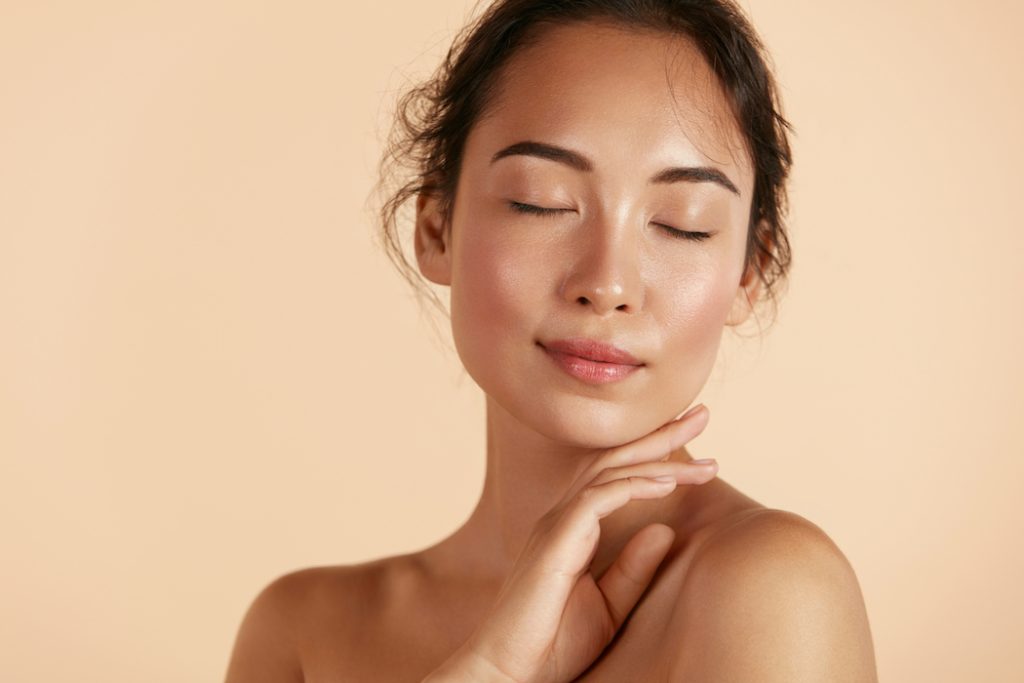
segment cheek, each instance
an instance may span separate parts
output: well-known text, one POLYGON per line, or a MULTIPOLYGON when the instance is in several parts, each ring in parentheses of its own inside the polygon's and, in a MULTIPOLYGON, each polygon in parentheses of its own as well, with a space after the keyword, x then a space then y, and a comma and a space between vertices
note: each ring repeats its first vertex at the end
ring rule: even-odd
POLYGON ((659 298, 667 356, 666 360, 687 376, 687 384, 702 383, 709 373, 714 362, 736 290, 738 277, 728 268, 709 262, 698 269, 694 269, 681 276, 666 274, 659 298))
POLYGON ((543 283, 523 245, 509 239, 502 239, 496 228, 490 230, 484 222, 476 226, 465 220, 461 226, 464 232, 454 240, 451 292, 451 320, 456 346, 469 373, 481 382, 481 375, 495 370, 512 353, 520 352, 532 342, 538 297, 537 290, 543 283))
POLYGON ((671 307, 667 317, 672 329, 681 336, 699 335, 708 335, 712 336, 721 331, 729 312, 735 288, 731 281, 714 274, 705 277, 693 276, 684 281, 683 285, 671 299, 671 307))

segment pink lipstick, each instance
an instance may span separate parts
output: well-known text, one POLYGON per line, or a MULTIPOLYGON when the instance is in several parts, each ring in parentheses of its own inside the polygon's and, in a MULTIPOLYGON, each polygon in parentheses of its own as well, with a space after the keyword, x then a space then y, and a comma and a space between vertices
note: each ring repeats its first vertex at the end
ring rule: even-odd
POLYGON ((612 345, 586 338, 574 338, 538 344, 555 363, 573 377, 592 384, 602 384, 621 380, 639 370, 644 364, 629 353, 612 345))

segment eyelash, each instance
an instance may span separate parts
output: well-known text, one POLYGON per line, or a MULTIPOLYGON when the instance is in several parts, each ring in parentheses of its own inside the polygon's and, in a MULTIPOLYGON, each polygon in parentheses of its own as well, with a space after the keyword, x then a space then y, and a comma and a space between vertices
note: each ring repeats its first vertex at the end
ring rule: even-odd
MULTIPOLYGON (((527 214, 548 216, 570 210, 568 209, 557 209, 545 208, 519 202, 511 201, 509 203, 511 209, 517 212, 527 214)), ((701 241, 711 237, 710 233, 705 232, 687 231, 683 231, 664 224, 656 223, 661 227, 665 228, 669 233, 675 237, 691 241, 701 241)))

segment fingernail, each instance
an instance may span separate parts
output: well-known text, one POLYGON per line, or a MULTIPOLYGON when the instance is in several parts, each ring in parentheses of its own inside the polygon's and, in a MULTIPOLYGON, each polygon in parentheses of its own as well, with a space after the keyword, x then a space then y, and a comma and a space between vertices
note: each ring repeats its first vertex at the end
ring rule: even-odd
POLYGON ((677 421, 685 418, 694 413, 698 410, 705 404, 699 403, 688 410, 682 415, 677 419, 677 421))
POLYGON ((714 458, 710 459, 706 458, 702 459, 691 460, 691 464, 699 465, 712 464, 716 462, 714 458))

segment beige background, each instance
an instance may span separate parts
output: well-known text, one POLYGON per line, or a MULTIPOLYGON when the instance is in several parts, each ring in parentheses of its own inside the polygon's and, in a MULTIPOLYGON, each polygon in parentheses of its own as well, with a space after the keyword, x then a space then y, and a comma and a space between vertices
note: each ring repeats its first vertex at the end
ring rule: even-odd
MULTIPOLYGON (((446 535, 467 516, 483 482, 483 399, 454 356, 434 340, 409 291, 373 242, 372 205, 365 205, 394 94, 434 65, 471 7, 470 1, 380 3, 4 2, 0 18, 0 529, 3 538, 0 679, 7 681, 220 681, 238 623, 253 595, 277 574, 314 564, 355 562, 423 547, 446 535)), ((1024 50, 1018 36, 1024 10, 1012 2, 745 1, 774 58, 788 115, 797 129, 792 197, 794 271, 778 322, 762 341, 726 337, 721 362, 703 395, 713 419, 691 450, 720 459, 720 476, 764 504, 797 512, 825 528, 850 558, 863 584, 883 681, 1023 681, 1024 533, 1020 504, 1024 452, 1021 299, 1024 50)))

